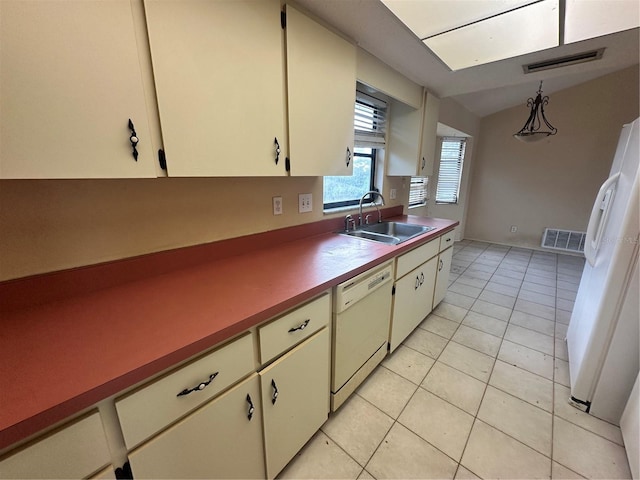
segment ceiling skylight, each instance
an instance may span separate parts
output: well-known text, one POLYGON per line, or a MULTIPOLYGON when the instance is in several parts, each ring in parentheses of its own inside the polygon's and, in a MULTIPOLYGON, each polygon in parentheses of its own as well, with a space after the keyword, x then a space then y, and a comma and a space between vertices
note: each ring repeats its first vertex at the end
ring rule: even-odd
POLYGON ((560 1, 564 1, 566 6, 565 15, 564 43, 570 43, 629 29, 639 27, 640 9, 638 0, 408 0, 381 0, 397 17, 423 41, 426 46, 453 71, 560 46, 560 1))
POLYGON ((571 43, 630 29, 640 26, 640 2, 636 0, 601 0, 597 1, 573 0, 566 0, 565 33, 565 43, 571 43))

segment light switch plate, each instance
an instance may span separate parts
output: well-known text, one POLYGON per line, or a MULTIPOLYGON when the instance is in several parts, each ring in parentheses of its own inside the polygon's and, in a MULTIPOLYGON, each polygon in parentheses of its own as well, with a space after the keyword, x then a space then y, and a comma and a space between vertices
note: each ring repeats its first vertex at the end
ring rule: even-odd
POLYGON ((311 212, 312 210, 312 194, 308 193, 309 194, 299 194, 299 213, 311 212))

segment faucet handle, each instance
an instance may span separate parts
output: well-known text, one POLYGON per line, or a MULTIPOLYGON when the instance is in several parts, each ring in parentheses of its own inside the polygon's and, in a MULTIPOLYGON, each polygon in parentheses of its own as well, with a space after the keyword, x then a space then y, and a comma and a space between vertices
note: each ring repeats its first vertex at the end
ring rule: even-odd
POLYGON ((352 223, 355 229, 355 221, 351 215, 349 214, 345 217, 344 221, 345 225, 345 231, 348 232, 349 230, 349 224, 352 223))
POLYGON ((365 221, 364 223, 368 225, 370 220, 371 214, 366 214, 365 217, 365 221))

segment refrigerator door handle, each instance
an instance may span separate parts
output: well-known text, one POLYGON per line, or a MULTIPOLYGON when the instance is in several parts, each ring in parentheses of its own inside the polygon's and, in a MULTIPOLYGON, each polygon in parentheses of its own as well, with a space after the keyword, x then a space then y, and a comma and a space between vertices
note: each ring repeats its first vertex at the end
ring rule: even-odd
POLYGON ((596 197, 589 221, 586 234, 584 252, 586 259, 592 267, 595 265, 596 256, 599 248, 607 217, 609 211, 609 207, 612 203, 613 187, 621 173, 616 173, 607 179, 602 185, 596 197))

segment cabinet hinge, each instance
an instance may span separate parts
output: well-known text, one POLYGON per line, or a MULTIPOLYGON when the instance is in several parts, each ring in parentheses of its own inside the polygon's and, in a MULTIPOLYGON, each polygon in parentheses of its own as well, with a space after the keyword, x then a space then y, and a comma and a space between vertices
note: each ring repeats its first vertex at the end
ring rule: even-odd
POLYGON ((395 295, 396 290, 396 286, 394 285, 393 285, 391 294, 393 295, 391 296, 395 295))
POLYGON ((115 473, 116 479, 121 480, 132 480, 133 476, 131 468, 129 462, 126 462, 123 466, 122 468, 117 468, 115 469, 115 473))
POLYGON ((281 13, 281 25, 282 29, 285 29, 286 27, 286 13, 287 12, 283 11, 281 13))
POLYGON ((286 172, 290 172, 290 161, 289 157, 285 157, 285 168, 286 172))
POLYGON ((159 165, 162 170, 167 170, 166 159, 165 152, 161 149, 158 150, 158 155, 159 165))

